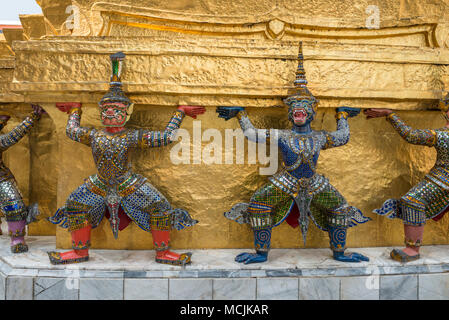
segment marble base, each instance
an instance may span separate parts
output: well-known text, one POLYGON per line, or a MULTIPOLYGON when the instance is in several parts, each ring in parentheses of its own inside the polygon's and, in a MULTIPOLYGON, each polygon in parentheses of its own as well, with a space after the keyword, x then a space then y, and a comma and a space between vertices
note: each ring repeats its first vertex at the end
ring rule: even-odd
POLYGON ((333 260, 329 249, 274 249, 270 252, 269 261, 262 264, 243 265, 235 262, 234 258, 239 252, 252 250, 234 249, 210 250, 193 250, 192 264, 183 268, 175 266, 157 264, 154 260, 156 252, 143 250, 90 250, 90 261, 78 264, 54 266, 49 263, 47 251, 55 250, 55 237, 26 237, 30 251, 22 254, 12 254, 9 250, 9 239, 5 236, 0 236, 0 299, 43 300, 100 300, 134 300, 138 299, 165 300, 209 300, 213 299, 226 300, 240 299, 245 300, 269 300, 273 299, 290 300, 406 300, 449 299, 449 246, 422 246, 422 259, 403 265, 390 259, 389 254, 392 248, 385 247, 352 249, 369 257, 370 262, 354 263, 344 263, 333 260))

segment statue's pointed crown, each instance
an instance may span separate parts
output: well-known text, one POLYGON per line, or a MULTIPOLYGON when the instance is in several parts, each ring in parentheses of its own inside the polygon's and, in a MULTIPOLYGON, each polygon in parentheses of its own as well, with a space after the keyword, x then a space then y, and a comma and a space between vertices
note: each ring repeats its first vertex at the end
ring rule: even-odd
POLYGON ((302 47, 302 42, 299 42, 298 62, 298 66, 296 72, 296 77, 294 81, 294 87, 289 93, 290 95, 283 101, 288 105, 292 104, 294 101, 303 100, 309 100, 314 106, 314 110, 318 106, 319 100, 314 97, 307 87, 308 82, 306 78, 306 75, 304 67, 304 59, 302 47))
POLYGON ((107 93, 103 97, 99 103, 100 106, 105 103, 114 102, 120 102, 128 105, 132 104, 131 100, 126 96, 122 89, 121 75, 123 68, 123 63, 125 59, 125 53, 121 52, 110 55, 112 71, 110 82, 110 87, 107 93))

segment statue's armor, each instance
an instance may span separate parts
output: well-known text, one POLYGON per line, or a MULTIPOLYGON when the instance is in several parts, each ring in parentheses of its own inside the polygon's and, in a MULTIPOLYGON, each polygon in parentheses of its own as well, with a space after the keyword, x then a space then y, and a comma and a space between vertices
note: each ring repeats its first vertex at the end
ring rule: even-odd
MULTIPOLYGON (((249 204, 237 204, 227 216, 231 219, 249 223, 254 230, 275 227, 284 221, 292 210, 294 204, 298 206, 299 214, 298 221, 305 239, 310 217, 320 230, 329 231, 329 226, 344 227, 350 227, 370 220, 357 208, 348 205, 343 196, 329 183, 328 179, 316 172, 316 167, 320 151, 326 149, 343 145, 349 141, 349 127, 346 117, 340 117, 337 124, 337 131, 331 133, 324 131, 313 131, 307 134, 303 134, 290 130, 274 130, 256 129, 251 122, 245 112, 241 111, 238 115, 240 125, 246 137, 250 140, 263 143, 265 139, 276 139, 283 158, 283 164, 279 171, 269 178, 269 183, 256 191, 249 204)), ((265 248, 257 248, 259 252, 265 248)))
POLYGON ((435 148, 437 152, 437 158, 434 166, 421 182, 420 182, 399 199, 388 199, 380 209, 373 210, 375 213, 386 216, 390 218, 399 218, 403 220, 405 224, 418 226, 425 224, 427 219, 435 218, 444 212, 449 207, 449 128, 433 129, 422 129, 414 130, 409 126, 394 113, 391 113, 387 118, 394 128, 407 142, 417 145, 422 145, 435 148))
POLYGON ((81 113, 79 109, 72 109, 67 126, 67 135, 74 140, 90 146, 97 169, 97 173, 91 176, 76 190, 70 195, 64 207, 59 209, 55 216, 50 219, 51 222, 60 224, 72 231, 83 228, 89 222, 93 228, 97 227, 108 209, 110 217, 109 218, 115 237, 120 227, 120 219, 118 215, 121 210, 144 231, 158 230, 169 230, 173 227, 179 230, 187 226, 193 225, 195 222, 185 210, 179 209, 173 209, 165 197, 142 176, 132 172, 130 157, 132 151, 137 148, 143 148, 165 146, 173 141, 175 130, 178 129, 185 115, 182 111, 177 110, 163 132, 156 131, 128 129, 115 134, 100 130, 80 127, 80 117, 81 113))
POLYGON ((0 135, 0 199, 1 211, 6 217, 6 221, 20 221, 25 219, 29 210, 24 204, 22 195, 18 187, 15 179, 11 171, 5 165, 2 159, 2 153, 22 139, 31 129, 37 117, 33 115, 28 117, 13 129, 6 134, 0 135))

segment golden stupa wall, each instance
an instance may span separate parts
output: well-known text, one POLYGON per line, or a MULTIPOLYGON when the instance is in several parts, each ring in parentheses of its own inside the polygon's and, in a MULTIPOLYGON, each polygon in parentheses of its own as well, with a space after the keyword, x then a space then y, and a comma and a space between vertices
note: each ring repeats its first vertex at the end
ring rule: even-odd
MULTIPOLYGON (((224 136, 224 130, 238 128, 237 120, 224 121, 216 117, 215 106, 245 105, 254 124, 261 128, 287 128, 286 109, 279 106, 291 87, 295 75, 298 41, 304 41, 305 67, 310 89, 322 102, 313 128, 319 130, 335 130, 334 108, 343 105, 362 108, 385 107, 396 109, 409 124, 417 128, 436 128, 444 124, 441 114, 434 110, 449 82, 449 2, 441 0, 336 1, 274 0, 225 1, 209 0, 144 1, 130 0, 38 0, 44 15, 21 15, 23 31, 5 31, 5 41, 0 42, 0 108, 13 115, 9 129, 29 111, 29 102, 40 103, 48 112, 30 136, 5 153, 4 158, 14 173, 27 200, 39 202, 44 216, 52 214, 95 168, 89 148, 65 137, 67 115, 55 109, 55 102, 78 101, 83 102, 82 126, 100 126, 97 102, 107 89, 110 71, 109 54, 123 50, 127 55, 123 77, 125 90, 136 105, 128 126, 163 129, 178 104, 206 105, 207 113, 200 117, 202 130, 216 127, 224 136), (379 29, 367 29, 368 7, 373 5, 380 9, 379 29), (66 8, 71 5, 79 10, 79 27, 68 30, 66 8)), ((400 196, 421 179, 434 163, 435 153, 433 149, 406 144, 384 119, 367 120, 361 115, 350 120, 351 140, 347 146, 321 152, 318 171, 326 175, 351 204, 363 210, 373 221, 350 230, 348 245, 352 247, 398 245, 403 242, 401 223, 376 216, 371 212, 388 198, 400 196)), ((250 164, 171 164, 169 147, 137 151, 134 156, 134 170, 148 178, 175 206, 187 209, 200 224, 173 234, 173 248, 239 248, 252 246, 252 233, 248 226, 241 226, 224 218, 222 214, 237 202, 248 201, 254 191, 266 181, 267 177, 259 175, 259 166, 250 164)), ((93 233, 93 247, 98 248, 152 249, 151 236, 132 225, 120 233, 118 240, 114 240, 108 222, 104 221, 93 233)), ((284 224, 273 231, 273 247, 290 248, 303 246, 299 231, 284 224)), ((449 216, 437 223, 430 221, 426 227, 425 244, 449 244, 449 216)), ((70 235, 65 231, 43 220, 30 226, 31 235, 56 235, 58 247, 70 247, 70 235)), ((307 247, 328 247, 328 237, 313 226, 308 235, 307 247)), ((193 136, 194 120, 188 117, 182 125, 193 136)))

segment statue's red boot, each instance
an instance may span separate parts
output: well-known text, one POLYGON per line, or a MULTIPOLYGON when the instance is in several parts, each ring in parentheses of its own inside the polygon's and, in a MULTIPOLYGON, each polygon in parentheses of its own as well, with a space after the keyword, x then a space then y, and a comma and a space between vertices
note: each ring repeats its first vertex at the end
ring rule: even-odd
POLYGON ((398 249, 395 249, 391 251, 390 255, 392 259, 403 263, 412 261, 420 259, 419 249, 422 244, 424 230, 424 226, 412 226, 404 224, 405 242, 406 247, 402 250, 398 249))
POLYGON ((67 264, 83 262, 89 259, 88 249, 90 245, 91 226, 89 225, 77 230, 71 232, 72 240, 72 246, 73 250, 66 252, 61 253, 59 252, 48 252, 49 258, 51 263, 55 265, 60 264, 67 264))
POLYGON ((161 231, 159 230, 152 230, 153 241, 156 252, 156 262, 164 264, 179 265, 183 266, 191 263, 191 257, 192 253, 189 252, 180 254, 173 252, 169 250, 170 231, 166 230, 161 231))

